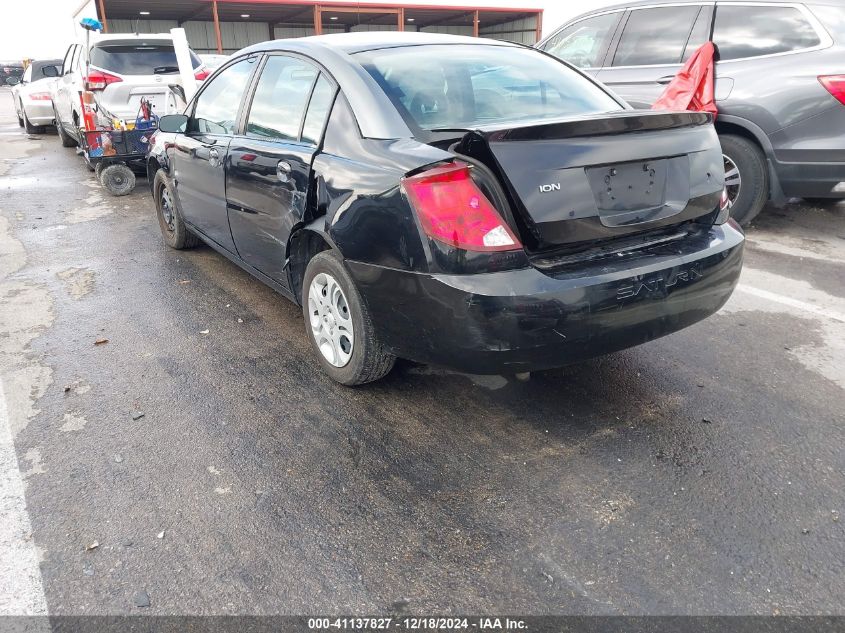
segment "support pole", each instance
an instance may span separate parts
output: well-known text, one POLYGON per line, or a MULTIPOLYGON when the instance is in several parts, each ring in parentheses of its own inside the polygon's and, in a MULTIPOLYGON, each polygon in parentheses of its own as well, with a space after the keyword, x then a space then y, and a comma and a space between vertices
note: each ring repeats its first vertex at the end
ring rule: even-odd
POLYGON ((322 10, 320 5, 314 5, 314 31, 315 35, 323 35, 322 26, 322 10))
POLYGON ((99 0, 99 6, 100 20, 103 26, 103 33, 108 33, 109 31, 107 18, 105 10, 104 0, 99 0))
POLYGON ((480 23, 479 15, 479 11, 475 10, 473 14, 473 36, 477 38, 479 35, 479 21, 480 23))
POLYGON ((222 54, 223 50, 222 39, 219 20, 217 0, 213 0, 212 4, 213 14, 213 19, 214 23, 216 40, 217 50, 218 54, 222 54))
POLYGON ((535 44, 539 42, 542 38, 542 24, 543 12, 541 9, 536 15, 536 27, 535 44))
POLYGON ((405 25, 405 11, 404 7, 399 7, 397 13, 398 31, 403 32, 405 25))

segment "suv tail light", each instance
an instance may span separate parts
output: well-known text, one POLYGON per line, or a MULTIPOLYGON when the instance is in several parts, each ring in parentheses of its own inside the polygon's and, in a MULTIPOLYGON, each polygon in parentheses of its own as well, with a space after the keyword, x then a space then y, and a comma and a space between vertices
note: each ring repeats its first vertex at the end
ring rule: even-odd
POLYGON ((845 106, 845 75, 828 75, 826 76, 819 76, 818 79, 820 82, 830 93, 834 97, 845 106))
POLYGON ((194 76, 197 81, 202 81, 209 77, 211 73, 205 66, 200 66, 195 72, 194 76))
POLYGON ((431 238, 459 249, 478 252, 510 251, 521 248, 520 242, 491 203, 473 181, 467 164, 460 161, 432 168, 413 176, 402 179, 402 186, 417 214, 425 234, 431 238))
POLYGON ((89 90, 94 91, 102 90, 112 83, 122 82, 123 81, 120 77, 98 70, 90 70, 87 81, 89 90))

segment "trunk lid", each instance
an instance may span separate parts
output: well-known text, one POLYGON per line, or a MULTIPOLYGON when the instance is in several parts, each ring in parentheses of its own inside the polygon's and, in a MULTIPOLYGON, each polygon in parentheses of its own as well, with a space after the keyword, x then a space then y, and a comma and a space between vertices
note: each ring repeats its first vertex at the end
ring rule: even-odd
POLYGON ((704 113, 636 111, 626 111, 568 120, 526 124, 515 127, 489 127, 468 132, 455 147, 455 151, 482 161, 497 175, 509 199, 516 224, 527 250, 538 251, 630 235, 680 223, 711 213, 718 205, 724 182, 722 154, 710 115, 704 113))

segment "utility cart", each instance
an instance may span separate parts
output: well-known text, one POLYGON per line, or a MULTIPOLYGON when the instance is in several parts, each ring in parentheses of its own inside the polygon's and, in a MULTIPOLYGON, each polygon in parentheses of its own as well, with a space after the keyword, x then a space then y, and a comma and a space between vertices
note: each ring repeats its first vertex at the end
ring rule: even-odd
POLYGON ((115 121, 110 128, 102 127, 85 131, 82 136, 81 149, 85 159, 91 168, 95 170, 98 179, 104 188, 115 196, 123 196, 132 192, 136 182, 135 171, 143 172, 150 139, 158 128, 158 117, 153 113, 149 102, 142 99, 138 116, 134 123, 115 121))

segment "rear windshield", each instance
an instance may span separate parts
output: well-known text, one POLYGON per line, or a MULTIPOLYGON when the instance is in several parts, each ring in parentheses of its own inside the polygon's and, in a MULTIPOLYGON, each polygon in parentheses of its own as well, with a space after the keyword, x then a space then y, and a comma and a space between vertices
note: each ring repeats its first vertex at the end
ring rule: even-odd
MULTIPOLYGON (((146 75, 179 73, 175 50, 172 45, 139 43, 132 45, 111 45, 105 44, 96 46, 91 49, 90 63, 96 67, 122 75, 146 75)), ((191 56, 194 69, 202 64, 192 51, 191 56)))
POLYGON ((383 89, 405 118, 409 118, 422 129, 469 128, 492 123, 551 119, 619 110, 623 107, 594 83, 557 60, 537 51, 513 47, 468 44, 415 46, 369 51, 356 54, 356 58, 383 89))

